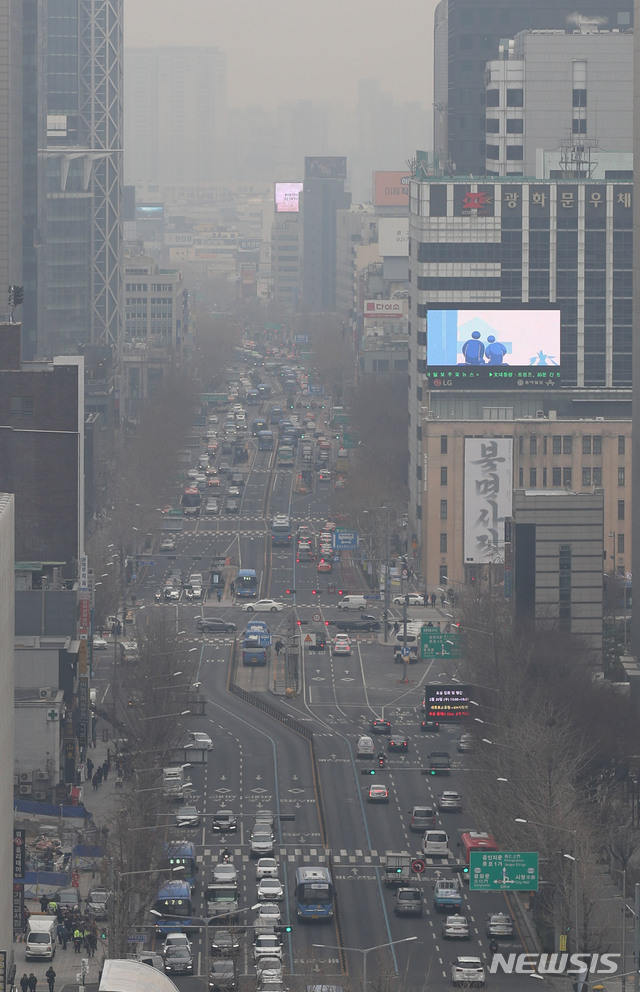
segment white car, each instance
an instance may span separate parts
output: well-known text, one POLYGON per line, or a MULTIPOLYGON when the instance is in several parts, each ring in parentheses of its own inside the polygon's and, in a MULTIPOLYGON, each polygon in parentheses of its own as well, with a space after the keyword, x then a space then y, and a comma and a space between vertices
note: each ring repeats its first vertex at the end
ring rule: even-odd
POLYGON ((409 593, 405 596, 399 595, 394 597, 392 601, 394 605, 403 605, 407 601, 409 606, 424 606, 425 604, 424 596, 416 593, 409 593))
POLYGON ((281 961, 283 955, 282 946, 277 935, 262 934, 257 936, 254 946, 254 961, 258 961, 259 959, 264 957, 277 958, 281 961))
POLYGON ((336 655, 351 655, 351 642, 349 636, 346 634, 337 634, 334 639, 333 646, 333 653, 336 655))
POLYGON ((275 903, 269 902, 265 902, 259 909, 255 922, 256 927, 275 926, 281 923, 281 914, 280 907, 275 903))
POLYGON ((98 636, 94 636, 92 640, 93 648, 95 650, 105 650, 109 647, 109 642, 103 638, 98 636))
POLYGON ((167 951, 169 948, 178 946, 185 947, 191 952, 191 944, 186 935, 181 932, 172 932, 167 934, 161 951, 163 957, 166 956, 167 951))
POLYGON ((271 878, 262 878, 258 884, 257 895, 259 901, 276 902, 281 901, 284 897, 284 892, 282 884, 278 878, 269 877, 271 878))
POLYGON ((270 829, 260 829, 256 828, 252 833, 250 840, 250 853, 252 857, 260 857, 273 854, 274 845, 275 839, 273 834, 270 829))
POLYGON ((485 981, 485 970, 480 958, 473 956, 458 956, 453 962, 451 966, 451 978, 453 986, 461 986, 468 988, 473 986, 484 987, 485 981))
POLYGON ((243 606, 243 610, 247 612, 281 612, 284 608, 284 604, 280 602, 270 599, 262 599, 252 603, 250 602, 243 606))
POLYGON ((219 862, 214 865, 213 872, 213 883, 222 883, 233 884, 237 882, 237 871, 234 865, 229 862, 219 862))
POLYGON ((276 859, 269 857, 258 859, 256 866, 256 878, 259 880, 266 878, 277 878, 279 869, 279 865, 276 859))
POLYGON ((171 537, 166 537, 161 540, 160 546, 160 551, 170 551, 176 549, 176 544, 175 540, 171 537))
POLYGON ((213 743, 211 737, 207 734, 203 732, 189 732, 189 740, 196 748, 211 750, 213 749, 213 743))

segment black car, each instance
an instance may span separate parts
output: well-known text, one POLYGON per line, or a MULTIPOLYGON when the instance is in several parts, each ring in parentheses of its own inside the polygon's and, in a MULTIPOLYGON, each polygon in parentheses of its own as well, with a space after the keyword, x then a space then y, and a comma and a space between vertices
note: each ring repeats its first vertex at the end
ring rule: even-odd
POLYGON ((370 728, 370 733, 377 734, 391 734, 391 725, 390 721, 379 719, 371 721, 370 728))
POLYGON ((336 627, 339 631, 348 632, 373 632, 381 630, 381 624, 375 617, 367 615, 363 615, 357 619, 350 619, 348 618, 330 621, 331 625, 336 627))
POLYGON ((208 983, 210 992, 228 992, 237 988, 237 979, 233 960, 228 958, 221 958, 211 963, 208 983))
POLYGON ((193 958, 191 953, 187 946, 183 945, 177 945, 168 949, 164 961, 164 969, 167 974, 189 974, 193 973, 193 958))
POLYGON ((210 633, 224 632, 229 633, 237 631, 236 624, 230 621, 214 617, 199 617, 196 622, 196 629, 201 632, 210 633))
POLYGON ((234 832, 237 830, 237 817, 229 810, 222 809, 215 813, 212 820, 212 830, 219 833, 234 832))
POLYGON ((433 719, 424 718, 421 723, 421 730, 424 732, 439 732, 439 722, 433 719))
POLYGON ((240 947, 240 940, 237 932, 227 929, 214 930, 211 940, 211 954, 215 956, 228 958, 239 951, 240 947))

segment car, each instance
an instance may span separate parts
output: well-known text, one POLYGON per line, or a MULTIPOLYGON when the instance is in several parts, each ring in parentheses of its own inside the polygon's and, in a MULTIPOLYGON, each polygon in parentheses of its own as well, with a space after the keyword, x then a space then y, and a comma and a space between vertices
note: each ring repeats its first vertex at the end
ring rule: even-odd
POLYGON ((212 831, 222 833, 235 832, 237 829, 237 818, 229 809, 221 809, 214 814, 212 821, 212 831))
POLYGON ((259 901, 281 901, 284 897, 284 892, 282 884, 279 879, 270 877, 271 878, 262 878, 259 882, 257 889, 257 896, 259 901))
POLYGON ((213 750, 213 743, 211 738, 207 733, 195 731, 196 732, 189 732, 189 742, 201 749, 213 750))
POLYGON ((362 615, 359 619, 341 619, 334 621, 330 621, 330 625, 335 626, 339 631, 362 632, 372 632, 381 630, 381 624, 375 617, 362 615))
POLYGON ((482 961, 479 957, 465 956, 459 956, 452 962, 451 969, 451 981, 454 986, 461 986, 465 988, 474 987, 484 987, 485 983, 485 970, 482 961))
POLYGON ((438 801, 438 809, 442 812, 462 812, 462 797, 458 792, 452 791, 443 791, 440 795, 438 801))
POLYGON ((423 899, 420 890, 414 887, 401 887, 396 890, 394 910, 395 915, 402 916, 422 916, 423 912, 423 899))
POLYGON ((421 730, 424 732, 429 732, 434 733, 439 732, 439 724, 437 720, 426 718, 421 721, 421 730))
POLYGON ((93 636, 92 640, 93 650, 105 650, 109 647, 109 642, 105 639, 101 637, 97 636, 93 636))
POLYGON ((279 958, 266 956, 259 959, 256 963, 256 971, 259 979, 266 978, 265 972, 271 972, 271 980, 277 980, 277 975, 282 980, 282 962, 279 958))
POLYGON ((337 634, 334 639, 333 644, 333 653, 337 655, 350 655, 351 651, 351 644, 350 639, 347 634, 337 634))
POLYGON ((191 601, 196 600, 196 601, 201 600, 203 595, 203 590, 201 585, 193 584, 186 587, 185 591, 185 595, 187 599, 191 601))
POLYGON ((264 902, 260 907, 255 922, 256 927, 263 927, 267 926, 274 927, 281 923, 281 911, 279 906, 273 902, 264 902))
POLYGON ((225 512, 228 514, 234 514, 239 512, 239 503, 237 499, 228 499, 225 503, 225 512))
POLYGON ((191 974, 193 971, 193 957, 190 949, 182 944, 169 948, 164 958, 164 969, 166 974, 191 974))
POLYGON ((394 596, 391 602, 395 605, 404 605, 406 601, 409 606, 425 606, 425 600, 424 596, 417 593, 407 593, 407 594, 394 596))
POLYGON ((367 798, 368 802, 387 803, 389 802, 389 791, 387 786, 380 784, 370 786, 367 798))
POLYGON ((422 848, 422 852, 424 856, 428 856, 442 858, 447 858, 449 855, 449 838, 447 833, 442 830, 427 829, 423 835, 422 848))
POLYGON ((254 819, 254 829, 269 827, 272 831, 276 820, 276 816, 273 811, 266 809, 258 809, 255 814, 254 819))
POLYGON ((284 608, 284 604, 280 602, 270 599, 262 599, 255 602, 249 602, 243 606, 243 610, 247 612, 281 612, 284 608))
POLYGON ((237 930, 223 929, 214 930, 211 938, 210 951, 213 956, 224 957, 228 957, 238 952, 240 948, 240 940, 237 930))
POLYGON ((205 507, 205 514, 210 515, 216 515, 219 510, 219 505, 218 500, 214 498, 211 498, 207 500, 205 507))
POLYGON ((238 982, 234 963, 233 959, 221 957, 211 962, 210 966, 208 984, 209 992, 233 992, 238 986, 238 982))
POLYGON ((262 957, 266 957, 282 959, 283 954, 281 942, 277 935, 264 934, 260 934, 255 939, 253 951, 254 961, 256 962, 262 957))
POLYGON ((318 481, 321 483, 329 483, 331 480, 331 471, 328 469, 321 469, 318 474, 318 481))
POLYGON ((238 877, 236 867, 229 861, 220 861, 213 866, 213 882, 217 883, 236 884, 238 877))
POLYGON ((99 887, 91 888, 86 899, 86 907, 88 915, 97 920, 103 920, 108 918, 109 912, 109 903, 112 895, 108 890, 99 887))
POLYGON ((451 915, 444 918, 442 925, 442 936, 446 939, 469 939, 470 935, 470 930, 468 920, 463 915, 451 915))
POLYGON ((485 926, 486 936, 490 938, 510 938, 514 936, 514 928, 512 918, 506 914, 500 913, 489 914, 486 918, 485 926))
POLYGON ((215 465, 209 463, 205 469, 205 476, 209 477, 217 475, 217 469, 215 465))
POLYGON ((457 748, 458 752, 473 752, 475 743, 472 735, 467 733, 461 735, 457 742, 457 748))
POLYGON ((190 468, 187 472, 187 478, 195 480, 198 476, 199 472, 197 468, 190 468))
POLYGON ((178 946, 185 946, 191 952, 191 944, 187 936, 183 932, 175 931, 166 935, 161 951, 163 958, 171 948, 178 946))
POLYGON ((375 754, 375 746, 373 740, 370 736, 364 735, 358 738, 356 758, 373 758, 375 754))
POLYGON ((176 586, 170 585, 172 586, 166 586, 163 591, 163 596, 166 601, 175 601, 180 599, 181 590, 176 586))
POLYGON ((170 551, 175 550, 176 546, 176 540, 172 537, 166 537, 161 540, 160 547, 160 551, 170 551))
POLYGON ((399 737, 394 735, 389 739, 387 747, 389 752, 397 752, 406 753, 408 750, 408 740, 404 737, 399 737))
POLYGON ((263 828, 258 824, 254 829, 251 835, 250 842, 250 853, 251 857, 260 857, 273 854, 274 844, 275 839, 270 827, 263 828))
POLYGON ((424 833, 424 831, 431 828, 435 828, 436 816, 435 810, 432 806, 422 805, 414 805, 410 811, 411 819, 409 829, 413 832, 419 832, 424 833))
POLYGON ((236 624, 231 621, 215 617, 199 617, 196 621, 196 629, 201 632, 206 633, 218 633, 222 632, 227 633, 235 632, 237 629, 236 624))
POLYGON ((332 562, 323 557, 320 560, 317 565, 317 573, 327 573, 332 572, 332 562))
POLYGON ((240 492, 240 488, 236 485, 230 485, 228 488, 228 495, 232 497, 240 497, 241 493, 240 492))
POLYGON ((196 484, 198 487, 206 485, 206 477, 203 471, 199 471, 196 473, 195 480, 196 484))
POLYGON ((201 817, 199 812, 195 806, 186 805, 178 808, 175 814, 175 823, 176 827, 195 827, 199 826, 201 817))
POLYGON ((376 734, 391 734, 391 722, 383 719, 374 719, 370 725, 370 732, 376 734))
POLYGON ((221 480, 216 476, 209 476, 207 485, 209 489, 214 489, 219 492, 221 488, 221 480))
POLYGON ((276 859, 268 857, 258 859, 256 866, 256 877, 259 881, 264 878, 278 878, 279 865, 276 859))

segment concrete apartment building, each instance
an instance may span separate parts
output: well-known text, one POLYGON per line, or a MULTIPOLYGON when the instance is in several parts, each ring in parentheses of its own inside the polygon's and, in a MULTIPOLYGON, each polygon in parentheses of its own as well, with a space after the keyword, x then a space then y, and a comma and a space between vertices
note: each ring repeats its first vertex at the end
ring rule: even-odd
POLYGON ((519 32, 501 59, 488 62, 486 70, 486 175, 541 177, 541 153, 563 147, 564 176, 559 168, 549 178, 589 178, 600 148, 609 152, 630 152, 632 147, 632 71, 633 34, 616 31, 585 30, 569 34, 559 30, 543 30, 519 32))

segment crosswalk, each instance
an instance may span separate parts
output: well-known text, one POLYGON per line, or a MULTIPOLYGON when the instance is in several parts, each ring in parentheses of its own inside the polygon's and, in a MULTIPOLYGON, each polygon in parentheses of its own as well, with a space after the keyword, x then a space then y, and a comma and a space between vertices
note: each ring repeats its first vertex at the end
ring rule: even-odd
MULTIPOLYGON (((384 867, 385 853, 374 849, 369 850, 361 849, 341 849, 331 852, 320 846, 312 847, 283 846, 274 848, 273 856, 281 863, 294 864, 325 864, 331 859, 334 866, 351 866, 384 867)), ((422 860, 427 868, 441 869, 457 862, 450 851, 447 858, 438 858, 426 857, 416 852, 414 857, 422 860)), ((246 849, 229 847, 232 861, 245 865, 255 865, 255 860, 251 858, 246 849)), ((198 859, 202 863, 210 863, 218 858, 218 851, 206 847, 198 859)))

